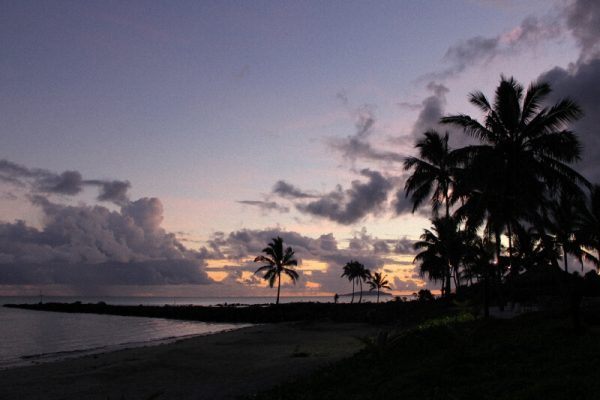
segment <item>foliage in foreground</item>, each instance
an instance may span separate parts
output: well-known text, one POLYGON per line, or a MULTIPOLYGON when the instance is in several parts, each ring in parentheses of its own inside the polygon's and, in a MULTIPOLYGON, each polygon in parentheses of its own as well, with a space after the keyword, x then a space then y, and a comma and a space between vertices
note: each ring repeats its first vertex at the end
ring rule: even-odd
POLYGON ((471 320, 467 318, 443 318, 394 336, 380 335, 361 352, 349 359, 328 367, 304 379, 282 385, 251 398, 265 400, 290 399, 469 399, 597 399, 600 395, 600 333, 597 326, 580 335, 575 335, 566 321, 535 315, 528 315, 512 320, 471 320))

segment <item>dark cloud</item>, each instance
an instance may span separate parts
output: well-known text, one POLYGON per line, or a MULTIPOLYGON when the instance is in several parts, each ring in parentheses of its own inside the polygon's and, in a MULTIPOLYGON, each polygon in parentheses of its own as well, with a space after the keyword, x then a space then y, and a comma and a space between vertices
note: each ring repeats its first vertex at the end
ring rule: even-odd
POLYGON ((571 129, 579 136, 583 148, 582 161, 576 165, 577 169, 590 180, 595 183, 600 183, 600 159, 597 154, 600 146, 600 58, 578 65, 571 70, 567 70, 557 67, 541 75, 539 80, 549 82, 554 90, 549 98, 552 103, 564 97, 573 98, 582 108, 585 116, 579 121, 571 125, 571 129))
POLYGON ((571 31, 581 49, 581 54, 580 61, 584 62, 592 59, 599 58, 600 54, 600 3, 596 0, 576 0, 567 7, 567 26, 571 31))
POLYGON ((106 180, 84 180, 80 172, 76 171, 66 171, 59 174, 43 169, 33 169, 5 160, 0 160, 0 180, 14 186, 23 187, 28 187, 35 192, 41 193, 71 196, 77 195, 87 186, 95 186, 99 188, 98 200, 103 201, 113 202, 118 205, 123 205, 128 202, 127 192, 130 187, 130 183, 126 181, 106 180))
POLYGON ((7 285, 52 284, 80 287, 96 287, 110 285, 155 285, 178 284, 207 284, 212 282, 201 268, 198 261, 181 259, 183 260, 154 260, 124 263, 112 262, 106 262, 98 264, 72 263, 64 263, 58 262, 48 263, 0 264, 0 284, 7 285))
POLYGON ((296 199, 314 198, 316 195, 303 191, 293 185, 282 180, 276 182, 272 190, 272 193, 280 196, 285 198, 296 199))
POLYGON ((127 193, 131 186, 130 182, 126 181, 120 181, 116 180, 110 181, 93 180, 89 180, 84 183, 91 185, 96 185, 100 187, 100 192, 97 198, 99 201, 103 201, 112 202, 119 205, 125 205, 129 200, 127 193))
POLYGON ((553 104, 560 99, 568 97, 576 101, 582 108, 584 115, 580 120, 571 125, 571 129, 579 136, 583 148, 582 161, 575 167, 593 183, 600 183, 600 159, 597 153, 600 148, 600 17, 600 1, 576 0, 567 7, 567 26, 577 41, 581 51, 578 61, 567 68, 556 67, 541 74, 538 80, 550 83, 553 91, 549 97, 549 104, 553 104))
POLYGON ((58 175, 50 175, 40 178, 37 182, 37 189, 42 192, 69 195, 75 195, 81 192, 83 184, 81 174, 76 171, 66 171, 58 175))
POLYGON ((286 213, 290 211, 288 207, 281 205, 276 202, 272 201, 245 200, 241 200, 236 203, 257 207, 265 212, 276 211, 283 213, 286 213))
POLYGON ((114 284, 129 285, 196 283, 206 283, 210 281, 203 269, 205 252, 186 249, 176 238, 174 234, 167 232, 160 226, 163 218, 163 208, 160 200, 153 198, 143 198, 129 203, 118 211, 113 211, 101 206, 70 206, 54 203, 41 195, 32 196, 32 203, 42 209, 44 226, 40 229, 29 227, 22 221, 0 224, 0 283, 7 284, 39 283, 68 284, 73 286, 114 284))
POLYGON ((426 88, 433 93, 422 101, 421 108, 417 119, 413 125, 412 132, 413 138, 421 135, 425 132, 432 129, 439 129, 440 126, 439 121, 444 114, 444 108, 446 104, 446 95, 450 90, 442 84, 438 84, 434 82, 429 82, 426 88))
POLYGON ((336 190, 321 196, 318 200, 303 204, 298 204, 297 209, 302 212, 310 214, 314 216, 323 217, 342 224, 352 224, 358 222, 371 213, 376 213, 382 209, 386 202, 388 194, 392 187, 391 183, 382 175, 378 172, 364 169, 359 172, 369 180, 365 183, 358 180, 352 181, 350 189, 344 190, 339 185, 336 190))

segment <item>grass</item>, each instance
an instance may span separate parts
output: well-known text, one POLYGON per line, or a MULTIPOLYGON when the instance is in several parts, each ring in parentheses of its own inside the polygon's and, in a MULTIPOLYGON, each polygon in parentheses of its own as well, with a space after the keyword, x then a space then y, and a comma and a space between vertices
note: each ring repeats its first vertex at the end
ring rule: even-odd
POLYGON ((510 320, 476 320, 468 315, 438 318, 398 334, 382 334, 367 341, 365 349, 353 357, 323 369, 308 377, 291 382, 285 382, 273 389, 248 398, 263 400, 284 399, 454 399, 504 399, 509 400, 530 399, 600 399, 600 332, 597 327, 589 327, 584 334, 575 334, 567 320, 550 318, 541 315, 531 314, 510 320))

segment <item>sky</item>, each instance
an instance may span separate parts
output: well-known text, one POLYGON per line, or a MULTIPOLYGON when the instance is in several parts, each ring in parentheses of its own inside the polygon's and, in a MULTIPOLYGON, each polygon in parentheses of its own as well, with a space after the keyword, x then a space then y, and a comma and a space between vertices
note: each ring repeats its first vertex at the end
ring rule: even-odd
MULTIPOLYGON (((254 259, 273 237, 280 236, 296 250, 301 278, 294 287, 286 282, 283 294, 323 295, 350 292, 351 283, 340 278, 342 266, 353 258, 389 276, 395 293, 410 293, 433 285, 421 280, 414 265, 412 244, 429 224, 426 207, 414 213, 403 192, 406 175, 401 162, 414 152, 414 141, 427 129, 447 129, 438 125, 440 116, 461 113, 478 116, 466 97, 476 89, 491 97, 502 73, 526 85, 542 79, 554 87, 550 102, 569 96, 582 106, 585 116, 572 127, 583 143, 583 158, 575 167, 593 182, 600 182, 600 170, 597 159, 600 119, 600 3, 590 0, 297 1, 104 1, 100 2, 11 0, 0 3, 0 175, 0 295, 38 294, 234 296, 273 294, 255 274, 254 259)), ((462 132, 450 131, 452 145, 459 146, 467 140, 462 132)))

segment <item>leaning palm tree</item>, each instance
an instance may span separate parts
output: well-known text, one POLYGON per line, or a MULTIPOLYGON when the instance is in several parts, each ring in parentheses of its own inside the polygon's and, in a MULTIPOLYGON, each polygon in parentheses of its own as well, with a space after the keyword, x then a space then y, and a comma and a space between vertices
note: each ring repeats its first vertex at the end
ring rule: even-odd
POLYGON ((472 228, 477 227, 485 222, 487 230, 495 236, 496 242, 497 259, 500 259, 500 236, 506 232, 508 237, 509 263, 512 255, 512 232, 515 222, 529 219, 532 212, 542 205, 548 194, 559 190, 571 192, 579 191, 579 183, 589 187, 589 182, 569 165, 580 158, 580 144, 575 134, 567 129, 567 125, 582 116, 581 110, 572 100, 565 99, 550 107, 541 106, 551 90, 547 83, 532 83, 524 94, 524 88, 513 79, 502 76, 492 104, 480 91, 470 93, 469 100, 485 114, 483 123, 465 114, 443 117, 440 122, 462 128, 466 134, 479 140, 479 144, 468 146, 462 150, 468 177, 461 186, 457 195, 465 200, 462 214, 467 220, 467 225, 472 228))
POLYGON ((406 197, 410 194, 413 205, 413 212, 431 195, 432 210, 436 216, 443 200, 445 207, 445 216, 449 218, 449 210, 451 201, 450 196, 454 183, 454 174, 457 167, 458 160, 455 152, 451 150, 448 144, 448 132, 442 137, 436 130, 431 130, 424 133, 424 137, 418 141, 415 146, 418 150, 420 158, 414 157, 407 157, 404 162, 404 170, 412 170, 412 174, 405 183, 405 189, 406 197))
POLYGON ((291 247, 287 247, 284 252, 283 244, 283 240, 280 236, 272 239, 271 243, 261 251, 267 256, 260 255, 255 258, 254 262, 266 262, 267 264, 262 266, 255 271, 255 274, 264 273, 263 278, 268 281, 270 287, 272 288, 277 280, 277 291, 276 304, 279 304, 281 284, 281 274, 284 273, 295 283, 299 276, 297 272, 290 267, 297 265, 297 261, 294 257, 294 252, 291 247))
POLYGON ((386 276, 379 272, 374 272, 370 277, 368 281, 369 286, 371 291, 373 290, 377 290, 377 303, 379 303, 380 294, 380 290, 383 288, 387 289, 391 289, 388 281, 386 276))

